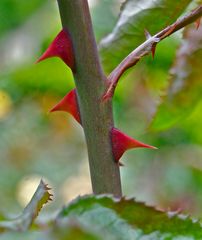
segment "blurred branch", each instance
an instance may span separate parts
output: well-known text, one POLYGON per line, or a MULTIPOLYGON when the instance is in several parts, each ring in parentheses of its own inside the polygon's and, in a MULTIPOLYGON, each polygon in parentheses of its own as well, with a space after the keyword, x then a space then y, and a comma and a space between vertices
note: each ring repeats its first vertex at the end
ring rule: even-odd
POLYGON ((108 100, 112 98, 114 94, 114 92, 120 78, 126 70, 135 65, 139 62, 142 57, 148 55, 151 51, 154 55, 156 45, 162 40, 175 32, 188 25, 196 21, 198 26, 200 20, 199 20, 202 15, 202 5, 201 5, 185 16, 181 18, 172 24, 168 26, 153 36, 152 36, 147 32, 146 31, 146 36, 147 40, 144 42, 129 54, 111 73, 108 77, 108 85, 106 90, 103 96, 102 95, 102 100, 108 100))

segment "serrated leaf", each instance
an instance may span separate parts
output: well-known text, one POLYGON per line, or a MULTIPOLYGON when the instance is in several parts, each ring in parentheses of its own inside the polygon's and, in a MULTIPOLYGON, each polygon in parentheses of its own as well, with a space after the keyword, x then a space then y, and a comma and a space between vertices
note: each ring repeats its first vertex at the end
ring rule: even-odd
POLYGON ((97 231, 101 231, 103 234, 107 234, 115 239, 141 239, 144 235, 145 239, 178 239, 184 237, 183 239, 202 239, 202 228, 200 223, 186 216, 178 215, 175 213, 161 211, 149 206, 147 206, 143 203, 137 202, 133 199, 128 199, 123 198, 119 200, 108 196, 94 196, 90 195, 90 196, 79 197, 62 210, 57 219, 58 220, 64 218, 68 219, 74 218, 86 227, 97 231))
POLYGON ((154 1, 148 0, 127 0, 123 5, 119 19, 111 34, 110 34, 101 41, 100 46, 100 51, 103 63, 104 63, 105 69, 109 72, 114 68, 133 50, 137 47, 145 40, 144 29, 147 29, 152 35, 156 33, 162 29, 176 20, 184 11, 191 1, 192 0, 181 0, 177 1, 165 0, 158 0, 154 1))
POLYGON ((34 220, 35 219, 42 208, 44 204, 45 204, 50 200, 52 200, 51 197, 52 196, 48 191, 50 188, 47 187, 47 183, 46 185, 41 179, 41 181, 32 198, 28 204, 23 211, 23 212, 18 218, 11 220, 5 221, 1 221, 0 224, 0 232, 4 232, 8 230, 17 231, 25 231, 30 227, 34 220))
POLYGON ((193 25, 190 27, 185 29, 184 34, 184 39, 177 53, 175 62, 171 70, 170 86, 167 90, 166 96, 162 98, 162 103, 160 104, 152 122, 150 128, 157 131, 166 129, 171 127, 175 124, 185 119, 194 109, 197 104, 201 99, 202 87, 202 76, 201 72, 202 64, 202 26, 197 31, 193 25))

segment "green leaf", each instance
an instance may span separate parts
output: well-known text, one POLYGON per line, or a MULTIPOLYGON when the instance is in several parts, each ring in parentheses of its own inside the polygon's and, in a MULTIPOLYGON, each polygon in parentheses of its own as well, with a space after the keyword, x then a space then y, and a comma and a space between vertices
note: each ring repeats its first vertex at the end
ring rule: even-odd
POLYGON ((70 221, 66 219, 62 219, 66 221, 61 221, 61 218, 59 222, 58 220, 55 225, 55 226, 52 227, 50 232, 48 236, 48 239, 61 240, 70 240, 74 239, 79 240, 103 240, 107 238, 103 238, 102 235, 100 235, 94 232, 93 229, 88 229, 82 226, 81 225, 81 224, 74 219, 71 219, 70 221))
POLYGON ((63 225, 60 221, 60 227, 55 225, 59 225, 54 222, 50 223, 48 227, 48 230, 43 228, 43 226, 41 230, 31 230, 24 232, 7 232, 2 235, 1 236, 1 240, 12 240, 10 239, 16 240, 20 240, 24 239, 29 240, 72 240, 106 240, 106 238, 100 236, 94 233, 92 233, 92 230, 88 230, 83 227, 77 222, 74 220, 70 220, 72 221, 66 221, 63 225))
POLYGON ((86 229, 90 229, 93 231, 102 233, 106 238, 104 239, 142 239, 141 236, 145 239, 202 239, 202 228, 200 223, 189 218, 189 217, 182 215, 178 215, 175 213, 161 211, 149 206, 147 206, 143 203, 137 202, 133 199, 127 199, 123 198, 119 200, 108 196, 95 196, 91 195, 89 196, 79 197, 65 208, 61 212, 57 218, 56 222, 67 220, 74 219, 84 226, 86 229))
POLYGON ((176 20, 184 11, 191 1, 192 0, 178 0, 180 1, 162 0, 151 1, 145 0, 127 0, 123 5, 121 9, 121 13, 118 21, 111 34, 110 34, 101 41, 100 46, 100 51, 103 63, 104 63, 105 69, 109 72, 119 64, 128 54, 142 43, 145 39, 144 30, 147 29, 152 35, 156 33, 162 29, 176 20))
MULTIPOLYGON (((39 239, 43 240, 47 240, 48 239, 44 237, 44 233, 42 236, 42 233, 38 231, 29 231, 25 232, 6 232, 0 236, 0 239, 3 240, 25 240, 23 239, 30 240, 39 240, 39 239)), ((48 240, 50 240, 49 238, 48 240)))
POLYGON ((179 123, 189 116, 195 108, 201 99, 202 87, 202 76, 201 72, 202 64, 202 26, 197 31, 193 25, 184 30, 184 39, 179 49, 178 50, 175 62, 171 70, 170 86, 167 90, 166 96, 162 97, 162 102, 159 106, 156 115, 155 115, 150 127, 151 129, 156 131, 163 130, 167 129, 173 126, 174 124, 179 123))
POLYGON ((41 179, 41 181, 33 196, 31 200, 25 208, 22 214, 17 218, 13 220, 3 221, 0 222, 0 232, 4 232, 9 230, 16 231, 25 231, 30 227, 34 220, 37 216, 39 212, 43 206, 45 204, 50 200, 52 200, 51 197, 52 196, 48 191, 50 188, 47 187, 47 183, 46 185, 41 179))

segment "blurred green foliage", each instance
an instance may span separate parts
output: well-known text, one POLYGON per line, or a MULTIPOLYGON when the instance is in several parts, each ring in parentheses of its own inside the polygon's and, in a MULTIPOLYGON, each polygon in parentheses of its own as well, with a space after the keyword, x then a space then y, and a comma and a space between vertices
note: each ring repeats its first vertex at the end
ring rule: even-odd
POLYGON ((25 0, 20 0, 20 2, 17 0, 1 0, 0 7, 1 11, 0 12, 0 35, 8 31, 18 27, 22 24, 24 24, 26 20, 46 2, 46 0, 45 1, 35 0, 30 1, 29 3, 25 0))

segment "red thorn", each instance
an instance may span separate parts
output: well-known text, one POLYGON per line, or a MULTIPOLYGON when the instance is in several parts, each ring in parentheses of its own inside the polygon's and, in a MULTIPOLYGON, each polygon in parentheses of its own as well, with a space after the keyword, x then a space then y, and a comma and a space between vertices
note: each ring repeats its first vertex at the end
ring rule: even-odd
POLYGON ((200 25, 201 19, 201 18, 202 17, 198 18, 195 22, 196 28, 197 31, 200 25))
POLYGON ((132 138, 123 133, 119 130, 115 128, 112 128, 111 132, 112 142, 113 153, 115 161, 118 162, 121 157, 126 150, 133 148, 143 147, 146 148, 156 149, 157 148, 143 143, 132 138))
POLYGON ((152 54, 152 57, 154 60, 156 48, 157 43, 154 43, 152 46, 151 50, 152 54))
POLYGON ((59 111, 64 111, 70 113, 81 125, 81 122, 79 110, 77 99, 76 93, 76 89, 74 89, 69 92, 69 93, 65 95, 63 99, 50 110, 50 112, 59 111))
POLYGON ((68 65, 74 72, 74 56, 72 42, 69 34, 68 31, 63 29, 56 37, 45 52, 43 54, 37 61, 36 63, 40 62, 48 58, 54 57, 58 57, 62 59, 66 65, 68 65))

